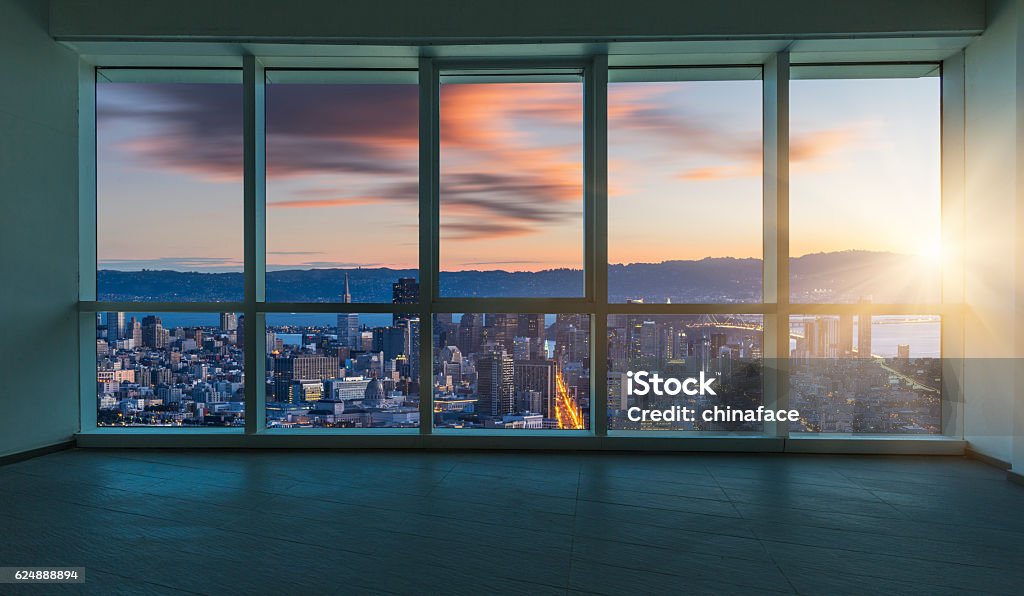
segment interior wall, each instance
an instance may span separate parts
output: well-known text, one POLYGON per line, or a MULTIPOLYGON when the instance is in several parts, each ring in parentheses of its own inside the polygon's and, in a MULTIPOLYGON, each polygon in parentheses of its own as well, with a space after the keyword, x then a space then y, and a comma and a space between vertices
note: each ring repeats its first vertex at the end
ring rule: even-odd
POLYGON ((1018 50, 1021 12, 1018 0, 1001 0, 989 2, 987 31, 965 50, 965 166, 966 172, 965 229, 965 298, 967 309, 964 332, 966 361, 964 373, 965 435, 974 450, 1024 468, 1024 439, 1016 419, 1024 413, 1014 358, 1022 355, 1018 345, 1022 341, 1018 304, 1022 297, 1019 250, 1020 178, 1016 173, 1023 147, 1018 114, 1020 66, 1018 50))
POLYGON ((48 6, 46 0, 0 0, 0 104, 0 201, 4 207, 0 223, 1 274, 0 317, 3 338, 0 347, 0 456, 50 445, 70 439, 79 425, 77 339, 77 56, 48 37, 48 6))

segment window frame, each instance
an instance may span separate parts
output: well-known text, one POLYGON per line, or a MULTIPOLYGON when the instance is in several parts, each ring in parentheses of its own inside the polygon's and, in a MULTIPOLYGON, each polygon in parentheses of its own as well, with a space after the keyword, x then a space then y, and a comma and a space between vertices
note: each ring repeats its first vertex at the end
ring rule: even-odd
MULTIPOLYGON (((762 68, 763 202, 762 302, 739 304, 624 304, 608 302, 607 117, 608 56, 604 54, 560 59, 453 59, 414 57, 419 80, 419 300, 417 304, 267 302, 265 292, 266 260, 265 68, 267 62, 279 69, 280 60, 242 55, 244 138, 244 298, 242 302, 99 302, 96 293, 96 202, 95 89, 97 68, 118 65, 79 63, 79 300, 80 434, 96 434, 95 313, 110 311, 196 312, 236 312, 244 315, 254 337, 264 336, 267 313, 377 313, 418 312, 420 317, 420 379, 433 379, 433 314, 457 312, 496 313, 579 313, 591 316, 591 429, 566 432, 503 430, 492 433, 481 430, 434 433, 433 423, 433 388, 421 389, 419 429, 317 429, 316 435, 348 436, 345 446, 575 448, 677 449, 730 448, 720 435, 667 431, 635 433, 621 431, 609 433, 607 415, 607 315, 763 314, 763 359, 779 366, 764 368, 764 407, 788 409, 788 331, 790 314, 839 314, 872 315, 933 313, 942 316, 943 395, 942 438, 963 438, 963 401, 960 386, 963 346, 963 260, 958 254, 944 271, 942 300, 936 304, 789 304, 789 52, 769 54, 764 62, 734 65, 762 68), (583 72, 584 180, 584 296, 577 298, 460 298, 439 296, 439 97, 441 72, 478 69, 542 69, 575 67, 583 72), (372 435, 413 435, 405 439, 391 436, 374 439, 372 435), (432 434, 445 435, 444 440, 426 440, 432 434), (509 437, 509 442, 494 441, 497 436, 509 437)), ((963 246, 963 52, 941 62, 923 61, 941 67, 942 238, 945 245, 963 246)), ((303 431, 268 430, 265 426, 265 344, 245 342, 245 429, 192 429, 176 431, 197 445, 201 434, 245 434, 239 445, 323 446, 303 431), (293 434, 297 441, 284 443, 250 437, 293 434)), ((390 69, 365 60, 292 58, 287 69, 306 68, 319 70, 390 69)), ((785 424, 767 424, 762 433, 743 439, 744 445, 763 438, 756 449, 775 450, 790 437, 785 424)), ((143 428, 101 429, 113 434, 169 434, 175 430, 143 428)), ((165 67, 169 59, 154 60, 153 68, 165 67)), ((700 67, 681 61, 670 66, 682 68, 700 67)), ((801 437, 802 443, 829 437, 801 437)), ((902 439, 903 434, 875 438, 902 439)), ((652 61, 651 68, 667 68, 652 61)))

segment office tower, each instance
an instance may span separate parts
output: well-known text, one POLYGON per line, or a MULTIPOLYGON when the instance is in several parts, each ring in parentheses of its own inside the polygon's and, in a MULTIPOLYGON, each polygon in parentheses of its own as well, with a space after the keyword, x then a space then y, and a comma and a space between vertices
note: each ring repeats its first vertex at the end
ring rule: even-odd
POLYGON ((401 355, 408 355, 410 350, 409 341, 409 327, 404 325, 389 327, 381 327, 373 329, 373 340, 371 349, 375 352, 383 352, 385 360, 391 360, 401 355))
POLYGON ((274 387, 274 401, 288 401, 292 395, 291 388, 292 381, 318 381, 339 377, 339 362, 337 357, 309 355, 300 355, 291 358, 283 357, 276 357, 271 359, 274 387))
POLYGON ((639 325, 634 326, 637 336, 635 342, 638 352, 638 357, 639 365, 642 370, 657 370, 660 368, 658 358, 658 339, 657 326, 654 321, 638 321, 639 325))
POLYGON ((408 339, 409 350, 407 353, 409 357, 410 371, 408 376, 411 380, 419 380, 420 350, 420 318, 412 318, 407 321, 409 341, 408 339))
POLYGON ((910 344, 898 344, 897 349, 897 358, 901 359, 906 360, 910 358, 910 344))
POLYGON ((123 339, 126 331, 125 316, 125 312, 106 312, 107 340, 112 342, 118 340, 123 339))
POLYGON ((224 332, 236 331, 238 326, 238 319, 236 313, 230 312, 226 313, 220 313, 220 330, 224 332))
POLYGON ((858 347, 857 352, 859 358, 870 358, 872 353, 871 350, 871 341, 872 337, 871 328, 871 316, 860 316, 858 319, 858 347))
POLYGON ((811 335, 808 337, 811 356, 817 358, 837 358, 839 355, 839 344, 840 328, 839 321, 833 317, 817 317, 813 324, 811 335))
POLYGON ((346 272, 345 277, 344 294, 343 292, 342 302, 347 304, 352 302, 351 297, 349 282, 349 274, 346 272))
POLYGON ((723 347, 727 346, 728 342, 728 336, 724 333, 710 333, 710 345, 709 356, 712 358, 718 358, 720 355, 723 347))
POLYGON ((457 345, 464 354, 472 354, 478 351, 481 343, 483 326, 480 318, 482 316, 474 313, 464 313, 460 321, 458 331, 457 345))
POLYGON ((527 350, 526 359, 534 359, 546 357, 544 346, 546 334, 544 316, 543 314, 529 313, 527 314, 519 314, 517 318, 517 327, 515 337, 527 339, 527 350))
POLYGON ((839 316, 839 336, 838 357, 849 357, 853 352, 853 315, 845 314, 839 316))
POLYGON ((350 401, 361 400, 364 398, 367 387, 370 383, 370 379, 365 377, 358 376, 356 377, 348 377, 324 380, 323 383, 325 399, 341 401, 350 401))
POLYGON ((512 357, 503 352, 492 352, 482 355, 477 359, 476 366, 478 378, 477 385, 477 401, 476 410, 480 415, 494 417, 512 413, 514 409, 514 365, 512 357))
POLYGON ((151 315, 143 318, 142 325, 142 345, 151 348, 158 349, 162 349, 166 347, 168 342, 168 332, 163 328, 161 318, 151 315))
POLYGON ((337 316, 337 334, 339 344, 352 350, 361 350, 360 340, 359 317, 358 313, 342 313, 337 316))
POLYGON ((554 418, 552 403, 555 393, 555 389, 557 369, 554 361, 528 361, 526 362, 515 362, 513 367, 514 375, 513 383, 515 392, 518 394, 524 391, 535 391, 541 394, 541 407, 535 411, 541 413, 548 418, 554 418))
POLYGON ((485 318, 484 330, 485 338, 494 344, 496 349, 502 350, 512 353, 514 345, 514 339, 518 324, 516 316, 504 313, 495 313, 491 314, 487 314, 485 318))
MULTIPOLYGON (((392 304, 416 304, 419 300, 419 282, 414 278, 400 278, 397 282, 392 285, 392 304)), ((393 324, 397 324, 398 320, 412 318, 418 316, 418 314, 412 313, 394 313, 393 318, 393 324)))
MULTIPOLYGON (((236 344, 239 349, 244 348, 245 332, 245 315, 240 315, 238 319, 238 326, 236 332, 236 344)), ((268 349, 268 354, 270 351, 268 349)))

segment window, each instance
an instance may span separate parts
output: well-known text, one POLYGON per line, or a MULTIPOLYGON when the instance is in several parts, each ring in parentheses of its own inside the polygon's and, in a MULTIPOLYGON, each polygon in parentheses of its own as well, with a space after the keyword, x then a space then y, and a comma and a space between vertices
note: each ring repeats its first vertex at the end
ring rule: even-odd
POLYGON ((576 297, 584 294, 583 251, 584 247, 583 204, 583 86, 580 74, 516 76, 504 73, 493 77, 455 74, 443 77, 440 93, 440 292, 442 296, 576 297), (499 78, 513 82, 493 82, 499 78))
POLYGON ((587 314, 481 313, 435 314, 434 325, 439 341, 435 349, 434 372, 434 422, 436 427, 464 429, 587 430, 590 424, 590 318, 587 314))
POLYGON ((266 93, 266 144, 267 196, 266 283, 268 300, 291 302, 390 302, 392 283, 399 278, 418 278, 418 74, 414 71, 268 71, 266 93))
POLYGON ((83 426, 130 426, 221 427, 250 435, 409 435, 428 446, 427 435, 482 436, 631 437, 743 434, 777 437, 830 433, 902 435, 944 433, 942 336, 959 306, 943 304, 939 283, 941 109, 936 64, 793 66, 787 132, 772 106, 785 104, 774 62, 744 66, 604 66, 604 61, 469 62, 430 58, 398 68, 302 68, 265 68, 247 57, 245 86, 237 69, 98 69, 96 91, 97 179, 97 294, 80 301, 83 355, 96 354, 96 390, 83 378, 83 426), (763 169, 787 148, 791 175, 786 243, 786 188, 763 169), (787 403, 800 420, 751 419, 728 412, 774 410, 787 403), (772 288, 785 285, 788 256, 790 293, 775 297, 772 288))
POLYGON ((791 293, 793 302, 912 304, 938 303, 940 296, 941 173, 940 154, 940 82, 935 64, 916 67, 928 76, 905 77, 905 69, 793 67, 791 89, 791 130, 790 153, 791 175, 790 212, 791 293))
POLYGON ((761 423, 714 419, 714 408, 755 409, 763 404, 762 393, 763 317, 759 315, 618 315, 608 316, 608 428, 616 430, 760 431, 761 423), (672 410, 677 407, 689 409, 692 414, 684 419, 680 413, 667 420, 660 414, 656 420, 644 416, 644 412, 672 410), (666 381, 655 385, 653 374, 666 381), (706 411, 710 419, 703 418, 706 411))
POLYGON ((268 315, 265 341, 268 363, 266 370, 267 422, 268 428, 413 428, 419 426, 419 358, 420 350, 419 317, 381 313, 308 313, 268 315))
POLYGON ((180 71, 174 70, 102 69, 97 71, 96 100, 96 210, 97 297, 101 300, 124 301, 236 301, 242 299, 243 232, 242 173, 242 78, 239 70, 180 71))
POLYGON ((790 366, 791 406, 801 412, 801 420, 791 426, 791 432, 933 434, 941 433, 941 375, 940 344, 941 322, 939 316, 891 315, 864 317, 854 315, 824 316, 797 315, 790 318, 791 354, 790 366))
POLYGON ((171 313, 107 312, 96 315, 96 380, 97 422, 98 426, 239 427, 244 423, 244 359, 242 351, 245 322, 237 313, 171 313))
POLYGON ((609 197, 608 202, 609 302, 688 303, 759 302, 762 292, 762 108, 760 69, 612 69, 608 91, 609 197))

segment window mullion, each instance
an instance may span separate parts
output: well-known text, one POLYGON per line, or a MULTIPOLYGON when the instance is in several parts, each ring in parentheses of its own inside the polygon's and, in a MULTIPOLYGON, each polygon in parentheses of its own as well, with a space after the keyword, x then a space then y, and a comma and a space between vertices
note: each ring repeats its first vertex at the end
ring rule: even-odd
POLYGON ((585 262, 591 270, 587 280, 592 280, 591 287, 594 309, 591 319, 591 429, 598 436, 606 436, 608 431, 607 409, 608 403, 607 379, 608 375, 607 339, 608 281, 607 137, 607 106, 608 60, 606 55, 595 57, 585 82, 586 108, 584 112, 586 136, 586 155, 585 173, 587 184, 585 212, 587 219, 585 230, 587 235, 585 262))
POLYGON ((245 430, 248 435, 265 431, 265 387, 266 345, 261 339, 265 336, 265 316, 258 308, 265 298, 265 75, 262 63, 253 55, 243 57, 244 122, 243 126, 244 162, 244 308, 245 324, 248 330, 244 347, 245 373, 245 430))

